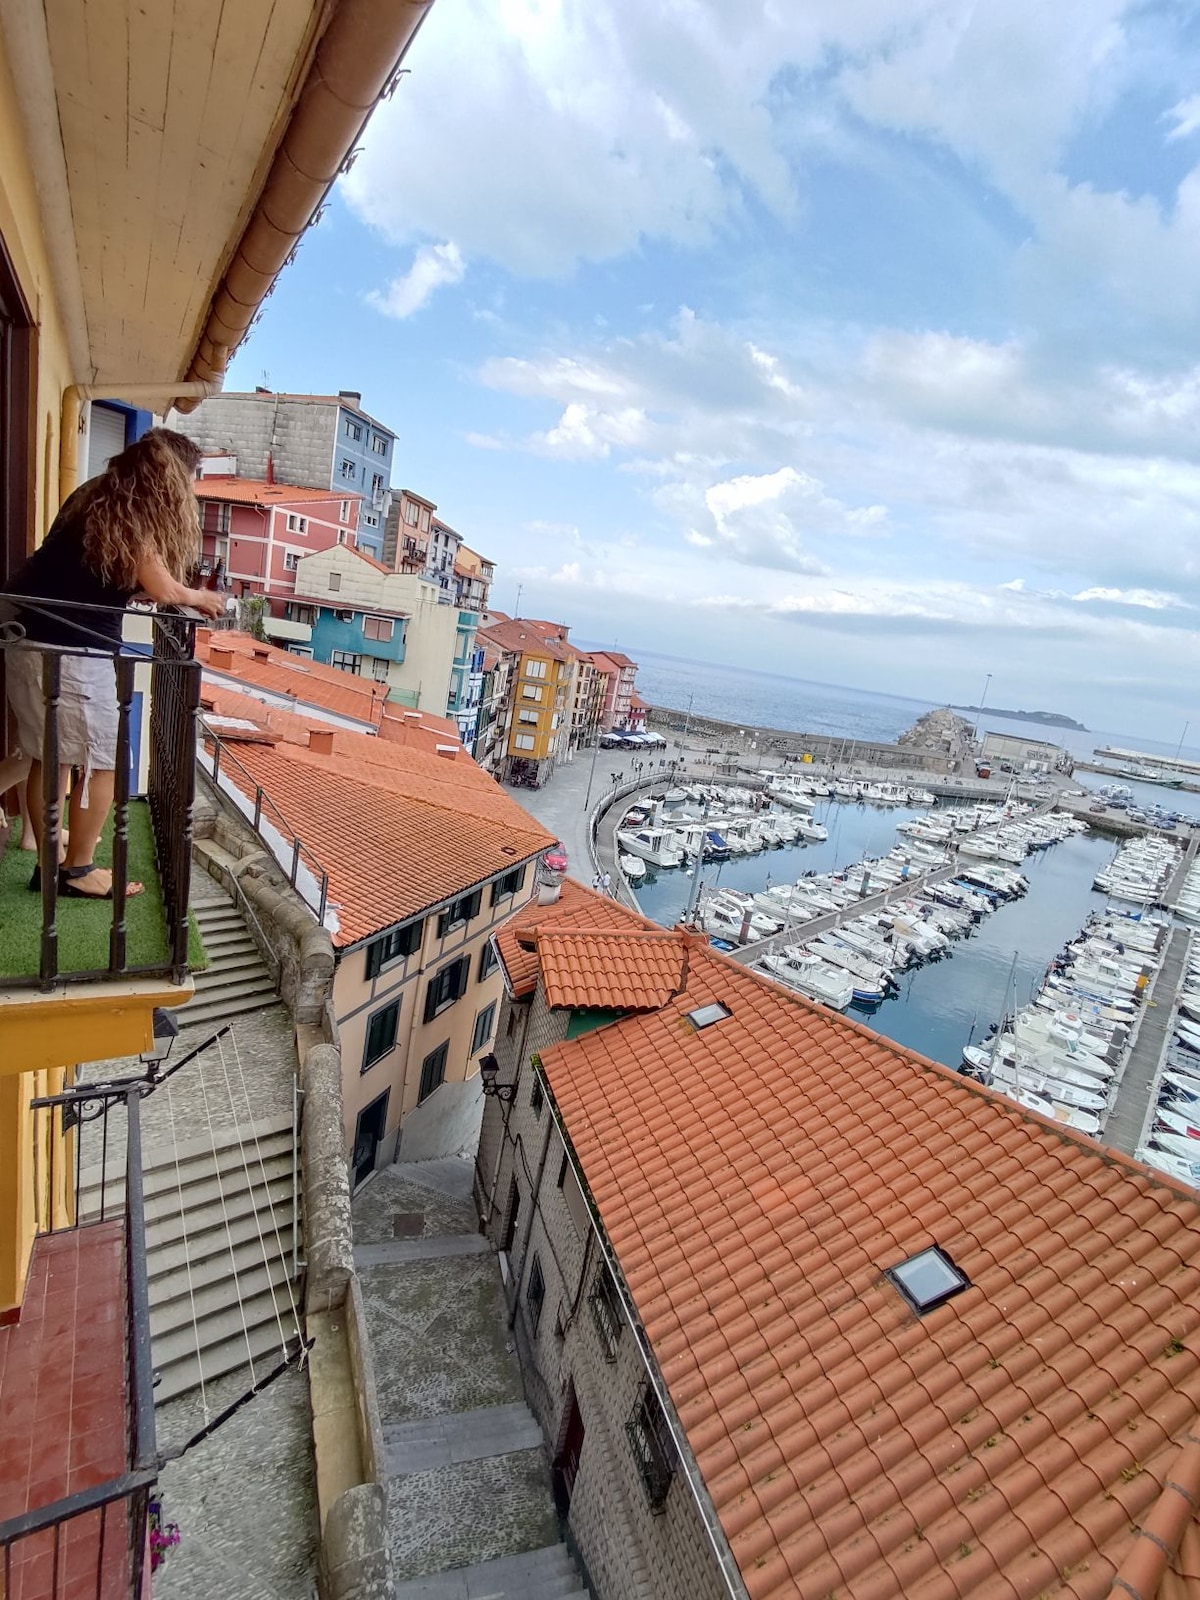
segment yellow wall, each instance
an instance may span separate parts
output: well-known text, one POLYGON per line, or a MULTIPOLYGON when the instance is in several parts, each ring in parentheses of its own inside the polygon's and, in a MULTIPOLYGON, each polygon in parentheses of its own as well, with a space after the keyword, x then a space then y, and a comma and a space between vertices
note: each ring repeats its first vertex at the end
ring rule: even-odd
POLYGON ((0 1077, 0 1315, 20 1304, 35 1232, 70 1222, 73 1197, 67 1179, 72 1170, 71 1141, 52 1132, 52 1119, 46 1111, 35 1112, 30 1108, 32 1099, 62 1092, 67 1076, 63 1069, 33 1072, 0 1077), (50 1158, 51 1138, 55 1140, 52 1172, 50 1158))
POLYGON ((560 740, 564 749, 570 730, 571 710, 568 693, 571 681, 571 665, 531 654, 521 656, 512 695, 512 718, 508 734, 507 751, 510 756, 536 760, 546 759, 558 753, 560 740), (541 689, 541 699, 528 699, 522 692, 526 685, 541 689), (538 723, 520 722, 521 711, 538 713, 538 723), (524 748, 517 745, 519 736, 533 737, 533 747, 524 748), (529 669, 534 662, 544 668, 545 676, 535 676, 529 669), (556 715, 560 718, 556 729, 553 722, 556 715))

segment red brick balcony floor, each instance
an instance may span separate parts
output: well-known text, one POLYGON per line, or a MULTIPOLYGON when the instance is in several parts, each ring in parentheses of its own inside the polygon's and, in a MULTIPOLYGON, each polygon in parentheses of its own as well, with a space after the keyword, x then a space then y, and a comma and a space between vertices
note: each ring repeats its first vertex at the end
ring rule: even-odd
MULTIPOLYGON (((35 1243, 19 1322, 0 1328, 0 1522, 122 1475, 127 1469, 124 1228, 120 1220, 39 1237, 35 1243)), ((0 1560, 0 1591, 7 1600, 122 1600, 129 1594, 127 1502, 115 1501, 104 1512, 90 1511, 53 1530, 19 1539, 0 1560)))

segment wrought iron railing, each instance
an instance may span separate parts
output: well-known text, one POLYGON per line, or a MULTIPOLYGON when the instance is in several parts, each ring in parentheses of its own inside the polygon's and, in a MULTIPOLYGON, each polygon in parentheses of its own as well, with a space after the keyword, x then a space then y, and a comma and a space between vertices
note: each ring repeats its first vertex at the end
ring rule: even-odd
MULTIPOLYGON (((179 612, 163 612, 152 616, 153 646, 151 651, 148 796, 166 928, 165 951, 159 960, 134 964, 128 960, 129 834, 133 748, 132 732, 138 665, 147 657, 126 647, 112 656, 118 721, 112 829, 112 888, 107 965, 80 969, 63 965, 59 945, 60 860, 63 826, 60 786, 63 675, 68 663, 87 658, 103 661, 110 652, 25 642, 22 629, 7 627, 0 643, 7 650, 37 651, 44 711, 43 747, 35 754, 42 767, 40 854, 41 932, 37 975, 3 974, 3 983, 52 989, 57 983, 83 983, 118 977, 167 976, 179 984, 188 971, 189 883, 196 754, 196 724, 201 668, 194 654, 195 622, 179 612)), ((97 611, 55 600, 53 610, 97 611)), ((46 609, 41 603, 21 597, 20 606, 36 612, 46 609)), ((76 781, 87 783, 87 769, 76 772, 76 781)), ((79 624, 86 637, 93 616, 79 624)), ((147 621, 147 612, 132 613, 147 621)))
POLYGON ((316 915, 318 922, 323 923, 328 905, 329 874, 313 853, 301 840, 260 782, 231 751, 230 744, 201 716, 203 769, 217 787, 222 788, 222 773, 226 778, 226 786, 233 788, 245 803, 247 818, 287 875, 291 885, 316 915))
MULTIPOLYGON (((0 1594, 70 1596, 75 1600, 140 1600, 146 1592, 149 1500, 159 1467, 155 1427, 139 1108, 144 1087, 125 1084, 76 1089, 32 1101, 34 1215, 39 1236, 77 1232, 85 1250, 89 1231, 120 1223, 123 1245, 124 1372, 108 1379, 125 1409, 127 1424, 120 1470, 87 1487, 0 1522, 0 1594)), ((89 1400, 103 1400, 105 1377, 89 1379, 89 1400)))

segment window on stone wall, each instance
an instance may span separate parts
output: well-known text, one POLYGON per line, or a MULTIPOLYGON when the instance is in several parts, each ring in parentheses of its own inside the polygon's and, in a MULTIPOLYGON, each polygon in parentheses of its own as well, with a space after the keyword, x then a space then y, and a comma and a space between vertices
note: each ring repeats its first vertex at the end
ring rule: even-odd
POLYGON ((526 1293, 526 1300, 532 1334, 537 1334, 545 1298, 545 1284, 539 1256, 535 1251, 532 1261, 526 1293))
POLYGON ((539 1118, 544 1105, 545 1098, 544 1089, 540 1078, 535 1076, 530 1096, 530 1107, 535 1118, 539 1118))
POLYGON ((606 1361, 615 1361, 618 1344, 624 1324, 616 1286, 606 1265, 600 1264, 589 1295, 589 1303, 606 1361))
POLYGON ((626 1431, 649 1504, 654 1511, 663 1509, 678 1460, 678 1454, 661 1406, 648 1381, 644 1381, 626 1425, 626 1431))

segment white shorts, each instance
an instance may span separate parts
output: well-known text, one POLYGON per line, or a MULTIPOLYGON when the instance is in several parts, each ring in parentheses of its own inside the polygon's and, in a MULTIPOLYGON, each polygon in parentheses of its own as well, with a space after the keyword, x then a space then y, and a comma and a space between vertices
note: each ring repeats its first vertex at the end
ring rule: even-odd
MULTIPOLYGON (((60 692, 57 721, 60 764, 100 771, 116 770, 118 715, 114 656, 104 652, 61 655, 60 692)), ((15 720, 20 753, 36 761, 42 758, 44 735, 43 653, 32 645, 21 644, 5 650, 5 672, 8 702, 15 720)))

